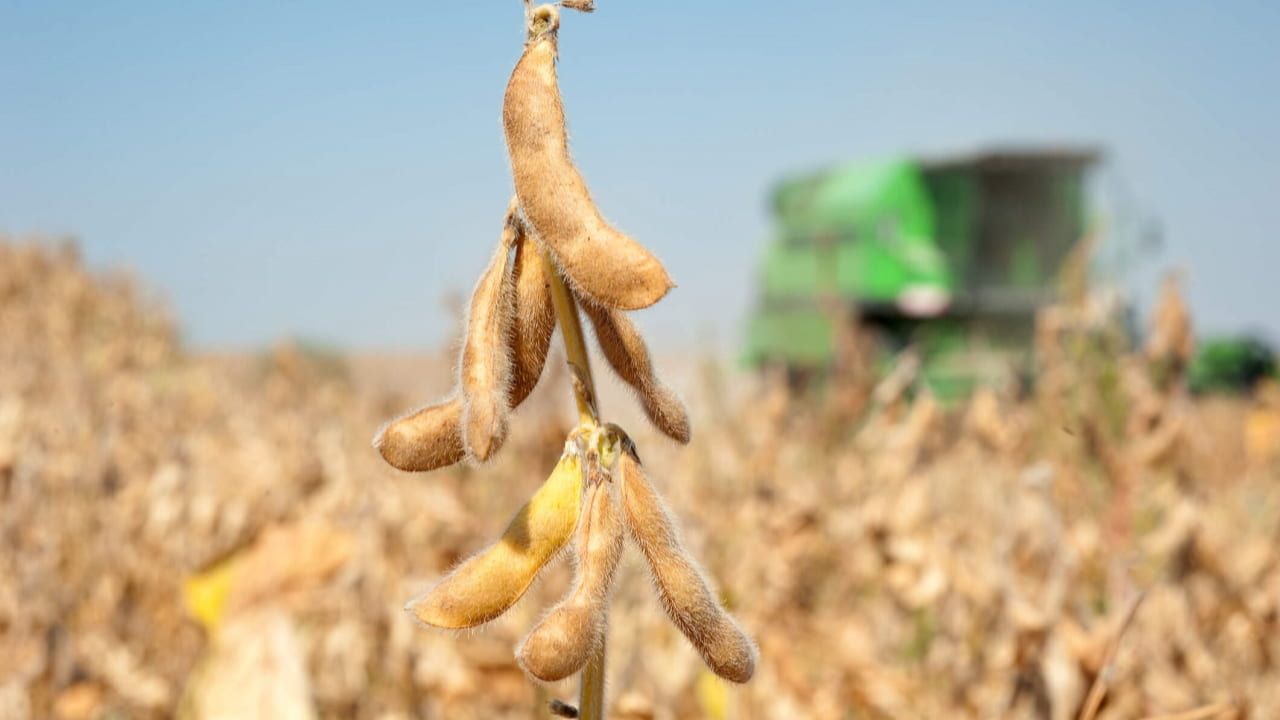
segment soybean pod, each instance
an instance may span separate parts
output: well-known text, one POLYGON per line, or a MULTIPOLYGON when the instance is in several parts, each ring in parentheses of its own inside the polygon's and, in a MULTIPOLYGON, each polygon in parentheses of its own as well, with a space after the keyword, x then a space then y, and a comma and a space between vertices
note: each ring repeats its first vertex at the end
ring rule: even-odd
POLYGON ((577 522, 582 493, 582 469, 576 450, 567 446, 557 466, 543 485, 513 519, 498 542, 460 565, 435 586, 406 605, 406 610, 422 623, 439 628, 458 629, 474 627, 496 618, 507 610, 523 595, 547 562, 559 552, 572 535, 577 522))
POLYGON ((613 494, 616 490, 611 481, 594 483, 588 490, 575 540, 577 562, 573 587, 565 598, 539 622, 517 649, 516 655, 519 663, 531 676, 546 682, 561 680, 581 670, 602 642, 607 626, 607 607, 623 545, 624 533, 621 513, 613 494))
POLYGON ((746 683, 754 673, 757 655, 756 647, 718 601, 701 569, 682 544, 674 520, 660 497, 647 478, 632 445, 619 459, 624 513, 629 535, 639 548, 647 563, 662 606, 673 623, 697 650, 709 668, 722 678, 738 683, 746 683))
POLYGON ((674 285, 660 261, 645 247, 609 224, 602 216, 569 153, 565 116, 556 73, 559 13, 552 5, 536 7, 530 20, 530 39, 508 82, 503 104, 503 122, 517 198, 537 237, 550 250, 571 285, 592 302, 620 309, 632 310, 650 306, 663 297, 674 285))

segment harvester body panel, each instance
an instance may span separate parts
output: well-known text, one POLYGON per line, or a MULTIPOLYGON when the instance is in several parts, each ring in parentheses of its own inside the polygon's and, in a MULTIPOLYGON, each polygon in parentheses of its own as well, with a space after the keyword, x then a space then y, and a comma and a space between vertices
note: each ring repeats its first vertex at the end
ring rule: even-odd
POLYGON ((940 159, 904 159, 846 165, 781 182, 772 196, 775 225, 761 270, 759 303, 748 330, 746 357, 754 364, 780 364, 808 372, 832 367, 838 350, 838 332, 851 318, 876 330, 886 357, 910 343, 923 351, 925 378, 941 395, 954 396, 1028 362, 1036 310, 1052 299, 1055 279, 1069 251, 1085 235, 1085 172, 1097 156, 1087 151, 1019 151, 940 159))

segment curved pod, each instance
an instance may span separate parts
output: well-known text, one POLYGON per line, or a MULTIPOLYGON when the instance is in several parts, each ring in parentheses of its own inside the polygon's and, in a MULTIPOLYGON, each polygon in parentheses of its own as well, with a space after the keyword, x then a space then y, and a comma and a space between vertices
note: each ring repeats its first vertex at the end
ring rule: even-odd
POLYGON ((510 334, 510 352, 512 367, 508 404, 512 410, 522 404, 536 386, 543 371, 556 323, 550 285, 550 271, 538 246, 525 232, 522 222, 516 244, 516 252, 513 269, 514 309, 510 334))
POLYGON ((556 74, 557 42, 554 15, 548 29, 529 41, 510 78, 504 98, 503 123, 517 197, 525 215, 539 239, 549 247, 570 283, 592 302, 620 309, 632 310, 651 306, 674 286, 662 263, 644 246, 612 227, 601 215, 569 153, 564 113, 556 74))
POLYGON ((505 440, 508 430, 508 396, 512 369, 510 339, 513 309, 513 296, 510 272, 510 252, 518 234, 514 200, 506 216, 500 244, 472 294, 460 367, 460 383, 465 404, 462 421, 463 440, 467 451, 476 461, 485 462, 498 451, 505 440))
POLYGON ((390 465, 403 471, 424 472, 455 464, 466 457, 461 435, 462 402, 455 397, 444 402, 419 409, 388 422, 375 435, 373 445, 390 465))
POLYGON ((719 603, 701 569, 682 544, 674 521, 662 500, 649 482, 632 448, 630 452, 623 453, 619 461, 622 480, 623 507, 629 533, 645 558, 664 610, 699 653, 709 668, 722 678, 738 683, 746 683, 754 673, 757 656, 755 645, 719 603))
POLYGON ((657 377, 648 349, 641 334, 622 311, 582 304, 593 326, 596 338, 606 359, 620 378, 634 389, 648 418, 660 431, 680 443, 687 444, 691 436, 690 424, 687 410, 678 396, 657 377))
POLYGON ((602 643, 607 623, 607 607, 623 546, 624 532, 621 513, 613 496, 612 482, 605 481, 593 485, 588 491, 575 542, 577 561, 574 584, 568 595, 539 622, 517 649, 517 662, 533 677, 546 682, 559 681, 581 670, 602 643))
POLYGON ((430 590, 409 602, 405 609, 422 623, 439 628, 458 629, 474 627, 498 617, 518 601, 548 561, 558 553, 571 536, 577 523, 582 491, 582 471, 576 452, 567 450, 548 479, 512 520, 499 541, 461 564, 430 590))

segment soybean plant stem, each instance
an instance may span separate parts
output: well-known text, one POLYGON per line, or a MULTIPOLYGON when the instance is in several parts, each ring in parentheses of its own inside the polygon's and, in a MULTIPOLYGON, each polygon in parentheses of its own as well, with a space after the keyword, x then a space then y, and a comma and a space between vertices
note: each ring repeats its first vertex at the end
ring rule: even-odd
MULTIPOLYGON (((550 280, 553 303, 563 339, 568 361, 578 376, 578 382, 573 384, 580 424, 593 424, 597 422, 595 403, 596 395, 587 351, 576 303, 549 254, 544 250, 542 255, 547 271, 546 275, 550 280)), ((603 720, 605 700, 604 688, 606 643, 604 638, 580 675, 579 717, 583 720, 603 720)))
POLYGON ((605 716, 605 692, 604 694, 606 644, 603 640, 581 673, 581 680, 579 704, 580 719, 588 720, 602 720, 605 716))
POLYGON ((587 351, 576 303, 559 272, 555 263, 544 250, 542 257, 547 269, 550 281, 553 303, 563 339, 568 362, 578 376, 579 384, 574 385, 575 396, 581 424, 595 424, 596 420, 594 406, 596 395, 587 351))

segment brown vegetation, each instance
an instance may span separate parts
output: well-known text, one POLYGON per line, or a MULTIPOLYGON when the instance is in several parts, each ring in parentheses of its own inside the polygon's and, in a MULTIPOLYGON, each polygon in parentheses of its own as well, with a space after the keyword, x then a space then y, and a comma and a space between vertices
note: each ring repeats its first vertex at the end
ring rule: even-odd
MULTIPOLYGON (((610 616, 610 677, 614 718, 1078 717, 1098 676, 1107 676, 1097 718, 1280 716, 1280 474, 1275 401, 1194 400, 1145 380, 1148 365, 1092 323, 1085 305, 1058 309, 1040 336, 1046 358, 1057 358, 1029 399, 991 390, 953 411, 924 394, 890 393, 857 420, 802 405, 782 387, 712 367, 685 388, 701 432, 683 449, 633 421, 647 468, 683 522, 685 538, 726 603, 758 639, 760 654, 753 683, 742 688, 717 681, 662 613, 639 553, 624 554, 610 616), (1117 631, 1139 594, 1144 598, 1122 635, 1117 631)), ((0 718, 170 717, 221 687, 250 695, 255 677, 335 718, 524 718, 546 707, 511 655, 522 634, 571 584, 563 562, 508 613, 473 635, 418 633, 401 603, 488 543, 559 458, 570 419, 561 360, 518 413, 542 421, 514 423, 505 450, 481 472, 460 464, 427 476, 389 470, 366 440, 383 417, 434 387, 405 386, 361 374, 360 364, 286 345, 247 365, 212 361, 185 354, 170 324, 127 279, 91 277, 72 251, 0 243, 0 677, 0 718), (237 686, 211 680, 228 657, 259 671, 237 686), (281 679, 261 667, 288 668, 291 656, 305 673, 281 679)), ((622 388, 602 389, 602 404, 626 419, 622 388)))

